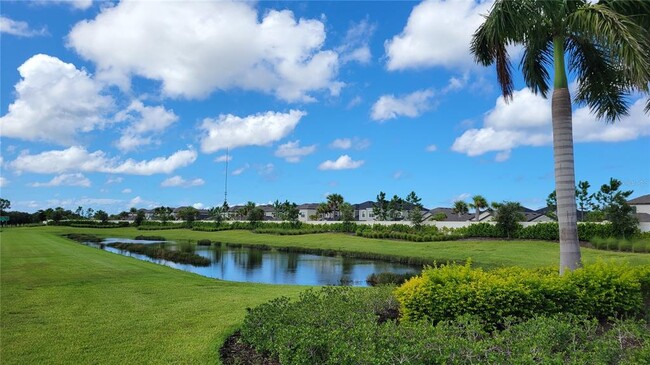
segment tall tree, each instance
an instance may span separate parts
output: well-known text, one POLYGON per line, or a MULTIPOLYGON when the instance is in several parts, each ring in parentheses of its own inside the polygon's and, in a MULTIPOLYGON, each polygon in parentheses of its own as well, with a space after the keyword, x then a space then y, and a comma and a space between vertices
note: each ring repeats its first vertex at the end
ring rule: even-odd
POLYGON ((197 218, 199 214, 199 212, 196 208, 190 206, 186 207, 183 207, 178 209, 176 213, 177 217, 185 221, 185 225, 189 228, 191 228, 193 223, 197 218))
POLYGON ((598 209, 604 214, 604 218, 611 222, 614 233, 618 237, 628 238, 637 231, 638 220, 634 214, 634 209, 626 201, 634 191, 621 191, 622 182, 611 177, 609 184, 603 184, 600 189, 595 195, 596 200, 599 204, 598 209))
POLYGON ((456 200, 458 201, 454 201, 454 205, 453 210, 452 208, 453 213, 457 214, 459 218, 463 215, 468 213, 469 212, 469 208, 467 203, 461 200, 456 200))
POLYGON ((386 199, 386 195, 383 191, 379 191, 381 192, 377 196, 376 201, 373 205, 373 213, 376 220, 382 221, 386 221, 388 216, 388 202, 386 199))
POLYGON ((93 217, 95 220, 99 220, 101 223, 105 223, 108 221, 109 217, 109 216, 106 212, 102 210, 99 210, 95 212, 93 217))
MULTIPOLYGON (((614 122, 627 113, 630 100, 625 97, 633 91, 648 93, 650 77, 650 42, 647 29, 632 15, 641 14, 644 20, 650 11, 650 2, 636 1, 630 5, 627 13, 614 6, 616 2, 608 1, 592 4, 585 0, 497 0, 472 39, 471 50, 478 62, 486 66, 496 63, 497 77, 506 102, 512 98, 514 87, 512 72, 507 46, 515 44, 522 45, 524 50, 520 65, 526 85, 534 92, 546 97, 550 88, 550 68, 554 74, 552 104, 553 143, 560 241, 560 275, 566 270, 573 270, 580 266, 581 258, 577 232, 571 99, 564 58, 568 56, 569 70, 577 76, 577 93, 574 100, 578 103, 588 105, 598 118, 603 118, 610 122, 614 122)), ((650 100, 645 110, 650 112, 650 100)))
POLYGON ((509 240, 513 234, 517 229, 519 225, 518 222, 524 220, 525 216, 522 212, 522 206, 517 202, 509 202, 508 201, 501 203, 493 203, 493 205, 496 209, 496 225, 506 236, 509 240))
POLYGON ((557 217, 557 204, 556 191, 554 190, 553 192, 549 194, 546 200, 547 206, 547 211, 546 215, 550 218, 556 221, 558 220, 557 217))
POLYGON ((402 218, 402 214, 404 207, 404 200, 395 194, 388 204, 388 216, 390 220, 398 220, 402 218))
POLYGON ((324 220, 326 216, 332 212, 331 208, 328 204, 324 203, 320 203, 317 208, 317 213, 320 219, 323 220, 324 220))
POLYGON ((589 192, 590 185, 588 181, 579 181, 578 185, 576 189, 576 194, 577 202, 580 214, 580 221, 585 221, 585 211, 590 204, 591 198, 592 197, 589 192))
POLYGON ((472 203, 468 204, 470 208, 475 209, 475 222, 479 222, 481 211, 481 209, 489 207, 487 200, 482 196, 480 195, 476 195, 472 197, 472 203))
POLYGON ((2 215, 5 210, 10 209, 11 205, 11 203, 10 201, 6 199, 0 198, 0 216, 2 215))

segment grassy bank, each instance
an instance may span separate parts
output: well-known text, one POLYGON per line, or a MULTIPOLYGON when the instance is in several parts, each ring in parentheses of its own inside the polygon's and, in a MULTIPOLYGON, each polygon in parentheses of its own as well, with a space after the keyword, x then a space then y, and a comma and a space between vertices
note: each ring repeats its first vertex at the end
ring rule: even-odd
MULTIPOLYGON (((440 262, 455 261, 460 263, 471 257, 475 266, 490 268, 501 266, 518 266, 530 268, 559 265, 559 247, 557 243, 541 241, 490 241, 486 240, 468 241, 454 241, 419 243, 358 237, 351 235, 333 233, 293 236, 285 236, 258 234, 242 230, 211 232, 202 232, 183 229, 176 230, 150 231, 146 233, 174 240, 188 239, 193 240, 207 239, 229 243, 265 245, 275 247, 298 247, 359 252, 368 252, 391 256, 401 256, 422 258, 440 262)), ((613 252, 582 248, 583 260, 587 263, 594 262, 601 258, 607 260, 620 260, 627 261, 634 265, 645 264, 650 265, 650 255, 613 252)), ((103 237, 118 237, 133 238, 143 233, 133 228, 103 229, 85 229, 65 227, 42 227, 45 231, 60 234, 72 232, 80 232, 93 234, 103 237)))
MULTIPOLYGON (((218 349, 226 338, 239 326, 245 314, 245 307, 252 307, 282 295, 294 296, 305 287, 235 283, 215 280, 87 247, 58 236, 57 229, 43 228, 12 228, 0 232, 0 299, 0 361, 4 364, 86 364, 90 363, 113 364, 218 364, 218 349)), ((112 232, 107 235, 136 236, 138 231, 121 230, 112 232)), ((88 229, 67 228, 68 232, 88 229)))

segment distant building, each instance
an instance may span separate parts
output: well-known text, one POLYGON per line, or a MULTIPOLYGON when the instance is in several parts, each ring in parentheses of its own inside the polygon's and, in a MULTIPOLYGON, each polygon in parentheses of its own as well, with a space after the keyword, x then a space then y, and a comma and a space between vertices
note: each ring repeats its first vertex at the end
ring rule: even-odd
POLYGON ((647 194, 628 201, 628 204, 635 209, 638 220, 643 223, 650 222, 650 194, 647 194))

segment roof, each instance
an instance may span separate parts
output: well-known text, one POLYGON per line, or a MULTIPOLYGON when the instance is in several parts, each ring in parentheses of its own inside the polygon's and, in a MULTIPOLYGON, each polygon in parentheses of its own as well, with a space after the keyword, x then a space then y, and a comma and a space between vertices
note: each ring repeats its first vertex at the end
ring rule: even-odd
POLYGON ((362 210, 375 207, 374 206, 375 202, 371 201, 366 201, 366 202, 355 204, 354 207, 357 210, 362 210))
POLYGON ((315 210, 318 208, 319 204, 317 203, 304 203, 306 204, 302 204, 298 205, 298 209, 311 209, 315 210))
POLYGON ((645 194, 647 195, 644 195, 628 201, 628 204, 633 205, 646 205, 650 204, 650 194, 645 194))

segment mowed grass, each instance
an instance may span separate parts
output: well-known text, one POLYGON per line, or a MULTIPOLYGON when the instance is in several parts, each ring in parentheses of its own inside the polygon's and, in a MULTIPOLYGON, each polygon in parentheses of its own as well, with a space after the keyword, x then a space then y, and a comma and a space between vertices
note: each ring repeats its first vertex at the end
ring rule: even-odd
POLYGON ((9 228, 0 233, 0 364, 16 364, 218 364, 218 350, 223 342, 240 324, 248 307, 252 307, 282 295, 293 296, 306 288, 297 286, 279 286, 219 281, 87 247, 60 237, 43 228, 9 228))
MULTIPOLYGON (((133 228, 95 229, 60 227, 8 228, 0 234, 0 364, 28 364, 45 363, 68 364, 117 364, 138 363, 191 364, 218 363, 218 349, 228 335, 238 327, 245 314, 245 308, 252 307, 282 295, 295 296, 306 287, 236 283, 215 280, 87 247, 60 237, 64 233, 80 232, 102 236, 132 238, 138 235, 158 235, 171 239, 208 239, 231 243, 262 244, 273 246, 318 248, 426 258, 438 262, 472 260, 476 266, 486 267, 509 266, 535 267, 557 265, 559 261, 559 248, 557 243, 534 241, 469 241, 422 243, 368 239, 342 234, 322 234, 299 236, 283 236, 256 234, 245 231, 199 232, 188 230, 139 231, 133 228)), ((585 262, 593 262, 599 259, 625 261, 635 265, 650 265, 650 255, 582 249, 585 262)))
MULTIPOLYGON (((139 231, 135 228, 96 229, 61 227, 45 227, 40 229, 59 234, 78 232, 93 234, 103 237, 121 237, 132 238, 139 235, 154 235, 173 240, 190 240, 209 239, 224 242, 246 244, 263 244, 275 247, 297 247, 373 253, 388 255, 424 258, 440 263, 451 262, 463 262, 471 257, 474 266, 488 268, 506 266, 519 266, 529 268, 559 265, 559 244, 555 242, 539 241, 500 241, 496 240, 452 241, 420 243, 393 240, 371 239, 345 234, 332 233, 288 236, 258 234, 243 230, 208 232, 193 231, 186 229, 139 231)), ((590 263, 601 259, 628 262, 633 265, 650 265, 650 254, 640 254, 616 252, 583 248, 581 252, 585 263, 590 263)))

